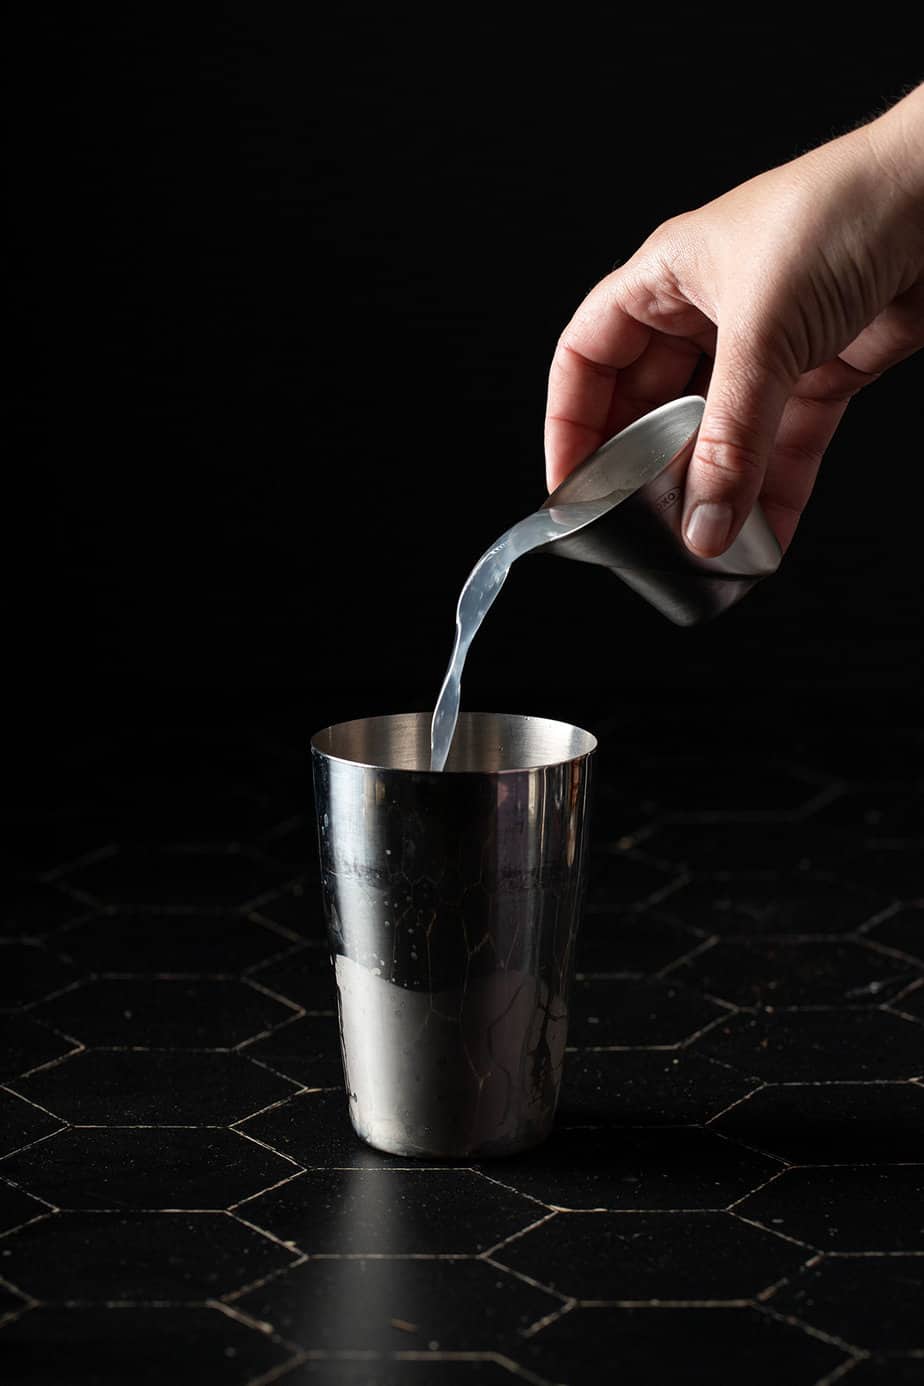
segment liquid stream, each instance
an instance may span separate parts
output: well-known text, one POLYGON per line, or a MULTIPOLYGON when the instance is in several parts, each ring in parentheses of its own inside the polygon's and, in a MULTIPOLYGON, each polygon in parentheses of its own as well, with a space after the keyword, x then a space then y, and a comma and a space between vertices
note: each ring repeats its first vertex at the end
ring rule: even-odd
POLYGON ((448 668, 437 701, 431 724, 431 746, 430 769, 435 771, 445 770, 459 714, 462 670, 472 641, 505 581, 515 560, 551 541, 564 538, 584 528, 612 508, 615 498, 611 495, 598 500, 565 504, 538 510, 520 521, 498 538, 476 563, 462 589, 457 606, 455 640, 448 668))

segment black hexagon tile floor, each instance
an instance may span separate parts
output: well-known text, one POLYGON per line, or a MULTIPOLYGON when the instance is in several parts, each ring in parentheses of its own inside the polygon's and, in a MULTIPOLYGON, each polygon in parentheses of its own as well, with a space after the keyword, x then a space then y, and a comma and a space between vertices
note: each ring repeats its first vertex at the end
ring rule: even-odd
POLYGON ((620 782, 598 781, 586 912, 578 942, 562 1092, 554 1132, 541 1147, 502 1160, 422 1161, 377 1153, 352 1132, 340 1058, 336 992, 322 920, 307 756, 259 728, 207 733, 161 727, 135 757, 124 734, 86 751, 99 802, 10 835, 17 846, 0 927, 0 1374, 5 1386, 178 1381, 247 1386, 583 1386, 587 1383, 828 1386, 924 1383, 924 883, 921 867, 920 736, 896 726, 859 747, 855 779, 826 728, 774 756, 757 740, 747 753, 748 775, 718 742, 712 759, 669 762, 638 747, 613 723, 620 782))

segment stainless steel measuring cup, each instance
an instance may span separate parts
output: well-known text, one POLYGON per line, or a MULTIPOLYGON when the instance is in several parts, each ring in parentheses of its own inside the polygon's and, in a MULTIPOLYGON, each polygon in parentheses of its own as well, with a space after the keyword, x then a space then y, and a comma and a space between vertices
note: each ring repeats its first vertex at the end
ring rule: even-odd
POLYGON ((601 517, 572 536, 554 541, 534 551, 604 566, 677 625, 692 625, 718 615, 743 597, 758 580, 777 571, 782 553, 759 505, 755 505, 733 544, 718 558, 702 558, 688 551, 681 533, 685 476, 706 402, 701 396, 686 396, 650 411, 604 444, 559 485, 544 503, 544 508, 611 497, 614 503, 601 517))

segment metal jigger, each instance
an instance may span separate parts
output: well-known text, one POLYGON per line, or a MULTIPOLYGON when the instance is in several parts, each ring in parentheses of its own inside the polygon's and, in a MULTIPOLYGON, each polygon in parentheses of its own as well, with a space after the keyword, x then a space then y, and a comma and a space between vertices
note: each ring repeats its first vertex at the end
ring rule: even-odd
POLYGON ((650 411, 607 442, 563 481, 544 503, 544 507, 611 498, 614 504, 598 519, 570 537, 550 543, 535 551, 604 566, 677 625, 692 625, 714 617, 741 599, 758 580, 777 571, 782 551, 757 503, 730 548, 718 558, 701 558, 686 548, 681 531, 685 475, 705 406, 701 396, 686 396, 650 411))

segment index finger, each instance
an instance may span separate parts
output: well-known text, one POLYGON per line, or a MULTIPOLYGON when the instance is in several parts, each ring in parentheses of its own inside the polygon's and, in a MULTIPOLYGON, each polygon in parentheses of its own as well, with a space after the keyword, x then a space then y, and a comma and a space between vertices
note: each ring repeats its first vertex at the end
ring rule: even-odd
POLYGON ((605 440, 618 374, 641 356, 651 337, 651 328, 633 318, 617 301, 610 277, 600 282, 587 296, 559 338, 550 368, 545 425, 546 470, 550 490, 605 440))

